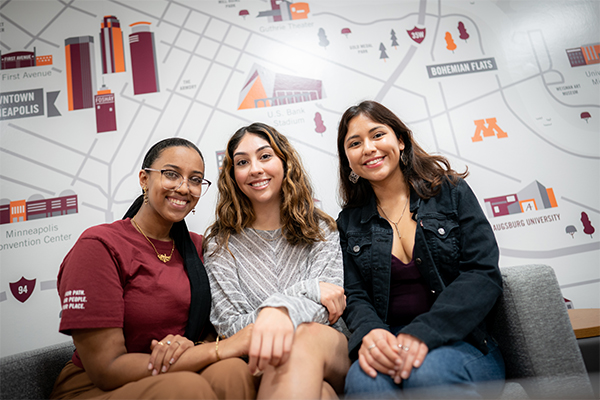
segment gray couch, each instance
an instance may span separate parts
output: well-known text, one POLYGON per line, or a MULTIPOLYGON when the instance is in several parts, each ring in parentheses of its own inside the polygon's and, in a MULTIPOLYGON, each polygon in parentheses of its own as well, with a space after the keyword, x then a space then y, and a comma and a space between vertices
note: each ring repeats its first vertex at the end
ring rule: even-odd
MULTIPOLYGON (((506 363, 507 382, 501 397, 505 399, 550 398, 593 398, 592 388, 583 361, 554 272, 548 265, 528 265, 502 269, 504 284, 504 293, 497 307, 493 332, 498 341, 506 363)), ((0 359, 1 399, 39 399, 48 397, 59 372, 71 356, 74 348, 71 342, 60 344, 7 357, 0 359)))

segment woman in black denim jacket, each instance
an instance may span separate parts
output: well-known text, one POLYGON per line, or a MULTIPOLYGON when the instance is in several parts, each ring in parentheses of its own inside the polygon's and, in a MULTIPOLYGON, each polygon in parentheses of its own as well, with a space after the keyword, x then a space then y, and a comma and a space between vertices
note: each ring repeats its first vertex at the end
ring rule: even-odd
POLYGON ((501 390, 504 377, 504 364, 496 343, 488 334, 485 320, 503 290, 498 263, 499 252, 493 232, 474 194, 463 179, 468 173, 458 174, 444 157, 428 154, 413 141, 412 134, 396 115, 379 103, 366 101, 348 109, 343 116, 338 130, 338 146, 343 207, 338 220, 344 262, 347 303, 344 319, 352 333, 349 343, 350 358, 354 361, 346 379, 347 396, 402 397, 408 389, 424 391, 427 396, 477 397, 501 390))

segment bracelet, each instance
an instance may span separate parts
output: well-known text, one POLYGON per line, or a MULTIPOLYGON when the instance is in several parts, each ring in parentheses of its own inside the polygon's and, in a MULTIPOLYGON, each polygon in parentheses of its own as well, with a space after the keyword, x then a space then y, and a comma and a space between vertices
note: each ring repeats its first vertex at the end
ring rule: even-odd
POLYGON ((219 344, 219 336, 217 336, 216 340, 215 351, 217 360, 217 362, 222 360, 221 359, 218 352, 219 344))

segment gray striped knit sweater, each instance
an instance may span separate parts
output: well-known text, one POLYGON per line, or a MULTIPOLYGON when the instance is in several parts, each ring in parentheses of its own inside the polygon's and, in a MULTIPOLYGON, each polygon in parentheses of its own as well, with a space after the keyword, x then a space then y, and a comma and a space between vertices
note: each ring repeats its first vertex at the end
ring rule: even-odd
MULTIPOLYGON (((212 299, 211 321, 219 334, 229 337, 247 325, 255 321, 259 311, 264 307, 286 307, 295 329, 302 322, 316 322, 328 325, 328 311, 320 302, 320 280, 343 287, 343 264, 338 232, 332 231, 322 222, 321 227, 327 241, 306 245, 290 245, 281 233, 281 229, 273 231, 256 231, 252 229, 244 229, 242 233, 231 235, 229 242, 229 249, 235 258, 223 247, 213 255, 216 245, 213 239, 208 245, 208 249, 204 256, 204 261, 210 282, 212 299)), ((333 326, 341 331, 340 321, 333 326)))

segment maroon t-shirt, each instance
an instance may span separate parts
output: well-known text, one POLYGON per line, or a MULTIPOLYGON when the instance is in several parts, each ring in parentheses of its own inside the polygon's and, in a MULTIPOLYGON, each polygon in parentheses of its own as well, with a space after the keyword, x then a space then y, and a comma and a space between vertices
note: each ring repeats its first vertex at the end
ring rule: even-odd
MULTIPOLYGON (((152 339, 160 340, 169 334, 184 334, 187 322, 191 297, 189 280, 184 267, 182 257, 175 248, 171 261, 164 263, 160 261, 147 239, 132 226, 130 218, 90 228, 83 232, 60 266, 57 284, 62 306, 62 316, 59 331, 68 335, 74 329, 105 328, 122 328, 128 353, 149 353, 152 339)), ((160 254, 171 254, 172 243, 150 239, 160 254)), ((191 232, 191 236, 200 256, 202 253, 202 236, 191 232)), ((72 360, 77 366, 82 367, 76 351, 72 360)))
POLYGON ((388 318, 387 323, 391 326, 400 326, 407 325, 417 316, 430 310, 434 300, 433 296, 425 280, 416 266, 414 258, 407 264, 404 263, 392 254, 391 269, 391 282, 388 311, 388 318))

